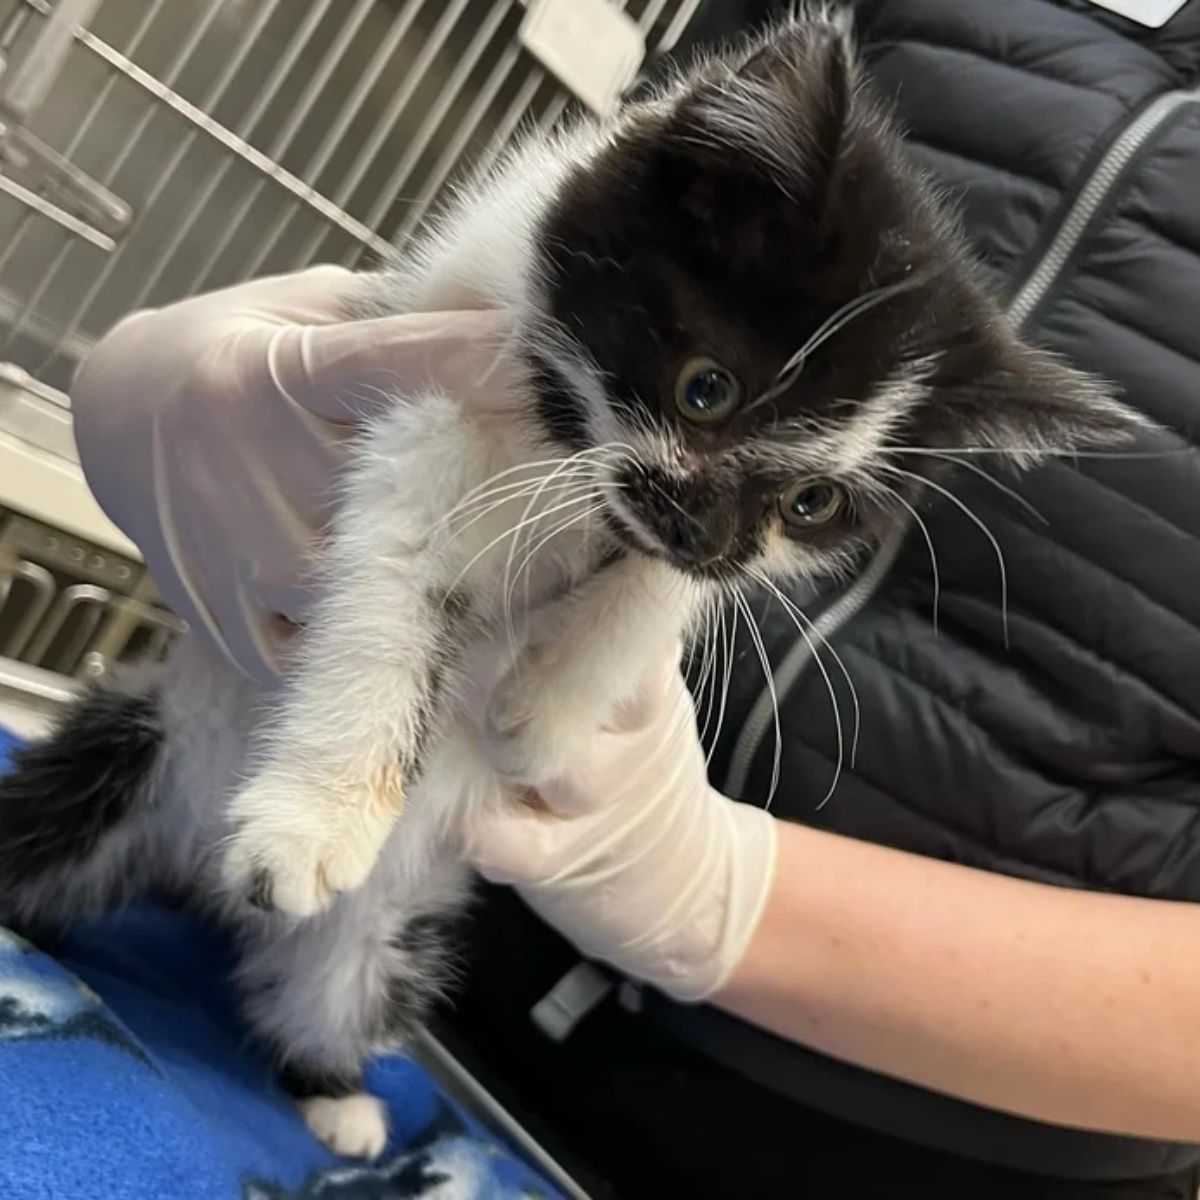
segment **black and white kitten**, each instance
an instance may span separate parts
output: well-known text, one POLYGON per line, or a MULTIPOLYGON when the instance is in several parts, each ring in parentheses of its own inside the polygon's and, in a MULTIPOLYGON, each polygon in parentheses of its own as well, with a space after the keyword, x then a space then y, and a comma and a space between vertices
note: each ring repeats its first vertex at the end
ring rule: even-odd
POLYGON ((846 28, 820 14, 782 24, 758 40, 707 60, 606 124, 585 123, 522 144, 496 172, 466 190, 421 246, 402 255, 378 285, 379 312, 495 306, 512 318, 518 381, 506 414, 474 415, 434 388, 403 396, 366 431, 326 548, 328 575, 282 693, 265 698, 231 668, 185 638, 164 667, 83 700, 51 741, 30 749, 0 789, 0 912, 22 925, 59 925, 154 885, 178 890, 236 930, 246 1016, 297 1080, 310 1126, 337 1151, 377 1154, 387 1135, 382 1107, 356 1089, 365 1058, 400 1046, 443 977, 437 925, 461 905, 467 888, 454 837, 467 807, 498 795, 492 761, 510 783, 536 784, 558 774, 638 681, 645 658, 733 584, 810 579, 848 571, 919 503, 920 477, 937 460, 906 449, 1010 448, 1019 461, 1128 435, 1138 422, 1096 383, 1021 342, 979 285, 954 222, 906 159, 893 122, 865 92, 846 28), (530 598, 542 603, 527 648, 495 700, 486 758, 459 705, 479 689, 470 660, 482 641, 501 641, 530 598))

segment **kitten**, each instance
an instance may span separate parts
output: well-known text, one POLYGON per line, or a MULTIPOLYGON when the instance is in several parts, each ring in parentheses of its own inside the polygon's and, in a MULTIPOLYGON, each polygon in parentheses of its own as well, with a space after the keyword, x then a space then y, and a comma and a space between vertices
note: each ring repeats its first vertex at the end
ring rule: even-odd
POLYGON ((51 741, 30 748, 0 790, 0 911, 21 926, 57 926, 157 885, 179 892, 235 930, 241 954, 236 980, 251 1027, 279 1053, 314 1130, 338 1152, 378 1154, 387 1134, 381 1106, 358 1090, 364 1059, 400 1046, 444 978, 439 929, 467 894, 454 834, 467 808, 497 795, 495 766, 509 785, 538 785, 578 758, 593 730, 636 686, 643 661, 735 585, 817 579, 849 571, 912 511, 934 460, 905 450, 1012 447, 1017 460, 1128 436, 1139 422, 1096 383, 1021 342, 980 286, 954 221, 906 158, 893 122, 865 90, 845 26, 820 13, 780 24, 759 39, 705 60, 603 125, 588 122, 522 144, 493 175, 466 189, 431 234, 378 277, 373 307, 380 312, 495 306, 511 316, 519 377, 509 416, 471 414, 432 387, 402 397, 366 430, 329 537, 323 585, 281 694, 268 697, 185 638, 165 666, 84 698, 51 741), (483 642, 506 642, 509 619, 521 625, 528 598, 540 603, 519 662, 497 691, 483 752, 461 705, 482 688, 472 664, 483 642))

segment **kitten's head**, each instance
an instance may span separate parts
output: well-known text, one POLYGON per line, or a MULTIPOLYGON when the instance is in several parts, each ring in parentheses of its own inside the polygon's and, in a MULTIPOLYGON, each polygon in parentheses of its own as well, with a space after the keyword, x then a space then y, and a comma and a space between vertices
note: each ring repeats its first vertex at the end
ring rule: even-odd
POLYGON ((1003 448, 1019 461, 1128 436, 1139 423, 1095 381, 1023 343, 977 282, 965 244, 944 207, 906 159, 894 124, 865 91, 847 31, 837 20, 812 17, 778 26, 758 41, 708 61, 623 115, 610 136, 567 176, 539 229, 539 298, 531 345, 542 420, 552 437, 576 450, 605 445, 607 521, 619 538, 696 576, 733 579, 750 572, 817 575, 844 568, 903 516, 919 490, 913 478, 945 462, 912 451, 1003 448))

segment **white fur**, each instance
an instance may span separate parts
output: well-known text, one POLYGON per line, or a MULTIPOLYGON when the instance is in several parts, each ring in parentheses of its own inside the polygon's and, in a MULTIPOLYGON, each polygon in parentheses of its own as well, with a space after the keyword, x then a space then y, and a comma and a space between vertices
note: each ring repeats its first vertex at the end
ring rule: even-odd
MULTIPOLYGON (((480 653, 485 643, 503 642, 511 605, 515 645, 528 645, 498 696, 491 730, 492 752, 511 782, 543 782, 576 760, 587 738, 635 690, 654 645, 681 637, 698 596, 666 567, 635 556, 597 572, 597 515, 588 511, 607 476, 601 463, 554 476, 565 459, 524 417, 528 399, 514 396, 511 416, 473 416, 451 397, 428 391, 402 397, 368 429, 346 484, 325 553, 325 579, 281 691, 266 695, 197 644, 182 640, 158 678, 169 748, 152 826, 134 832, 162 872, 242 931, 238 978, 250 1024, 288 1059, 310 1069, 353 1075, 370 1053, 394 1047, 397 1034, 384 1020, 397 981, 421 993, 428 961, 406 947, 402 934, 416 919, 460 906, 466 886, 456 835, 471 806, 501 802, 504 788, 480 745, 478 698, 512 660, 480 653), (438 599, 458 588, 472 601, 473 618, 453 629, 443 701, 427 731, 429 663, 446 654, 438 599), (545 487, 497 494, 495 506, 446 515, 494 478, 498 486, 527 480, 545 487), (415 783, 399 775, 424 733, 423 772, 415 783), (265 879, 276 911, 262 913, 246 900, 265 879), (526 600, 541 604, 535 621, 525 622, 526 600)), ((530 273, 537 222, 570 164, 588 159, 605 135, 585 128, 565 143, 532 143, 449 217, 411 260, 388 273, 379 307, 433 310, 482 304, 500 307, 523 332, 537 309, 539 281, 530 273)), ((341 1153, 376 1154, 387 1133, 378 1104, 358 1097, 305 1101, 306 1116, 317 1135, 341 1153)), ((588 362, 548 347, 593 402, 602 392, 588 362)), ((122 862, 138 858, 122 843, 122 862)))
POLYGON ((378 1157, 386 1146, 388 1130, 386 1110, 380 1100, 365 1093, 356 1093, 342 1098, 314 1097, 300 1101, 301 1111, 311 1131, 327 1146, 336 1153, 346 1156, 373 1159, 378 1157))
MULTIPOLYGON (((549 485, 541 496, 516 495, 475 521, 438 530, 445 516, 467 493, 523 463, 566 456, 534 438, 521 419, 473 419, 451 398, 431 393, 403 398, 371 428, 343 499, 325 564, 330 586, 306 629, 303 651, 270 728, 264 731, 259 771, 230 804, 235 833, 227 861, 227 881, 245 887, 254 871, 266 869, 273 878, 276 907, 297 916, 309 916, 366 879, 396 817, 378 802, 379 783, 418 736, 413 724, 422 669, 437 649, 426 598, 447 586, 464 586, 484 612, 505 608, 513 573, 537 542, 546 543, 528 564, 513 602, 562 590, 591 572, 595 523, 582 515, 587 503, 549 485), (522 519, 532 522, 521 535, 505 536, 522 519), (581 515, 579 526, 554 532, 572 515, 581 515)), ((472 186, 470 202, 449 214, 423 246, 389 274, 383 307, 430 311, 484 304, 506 311, 519 332, 531 328, 540 282, 531 274, 537 225, 569 169, 588 160, 605 141, 599 128, 584 125, 559 140, 534 140, 517 150, 502 171, 472 186)), ((629 632, 644 627, 675 637, 690 616, 685 604, 672 606, 648 582, 657 572, 643 569, 648 581, 621 587, 618 605, 606 580, 604 621, 588 610, 585 627, 566 631, 578 651, 594 638, 605 653, 578 657, 590 662, 586 705, 563 702, 579 671, 548 651, 522 673, 521 721, 536 745, 577 746, 583 727, 635 686, 644 647, 629 632)), ((596 376, 559 349, 554 360, 568 369, 580 390, 603 396, 596 376)), ((403 802, 419 808, 443 788, 432 778, 403 802)), ((507 481, 546 478, 552 466, 507 475, 507 481)), ((541 779, 553 764, 529 762, 528 769, 541 779)), ((441 799, 445 828, 455 824, 441 799)))
POLYGON ((829 455, 833 474, 848 476, 873 468, 896 438, 911 413, 929 399, 930 388, 927 382, 936 369, 940 355, 930 354, 906 363, 896 374, 874 389, 857 408, 852 419, 844 423, 838 434, 836 447, 829 455))

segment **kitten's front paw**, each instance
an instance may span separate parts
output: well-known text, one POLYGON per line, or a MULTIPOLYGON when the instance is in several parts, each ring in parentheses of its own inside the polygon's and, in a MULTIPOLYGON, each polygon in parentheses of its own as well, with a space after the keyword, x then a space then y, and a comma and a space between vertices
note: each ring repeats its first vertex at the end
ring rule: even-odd
POLYGON ((509 783, 527 787, 537 787, 561 776, 579 760, 594 729, 593 715, 588 708, 572 703, 562 690, 547 682, 540 682, 536 672, 511 675, 496 691, 489 707, 486 724, 490 761, 499 774, 509 783))
POLYGON ((328 1149, 341 1156, 375 1159, 384 1151, 388 1135, 387 1109, 378 1098, 364 1093, 355 1093, 344 1097, 310 1097, 299 1102, 299 1107, 310 1130, 328 1149))
POLYGON ((307 918, 329 907, 341 892, 354 890, 366 880, 399 813, 404 793, 398 770, 377 785, 359 789, 297 782, 294 778, 265 771, 232 799, 230 814, 234 829, 223 864, 226 883, 257 908, 307 918))

